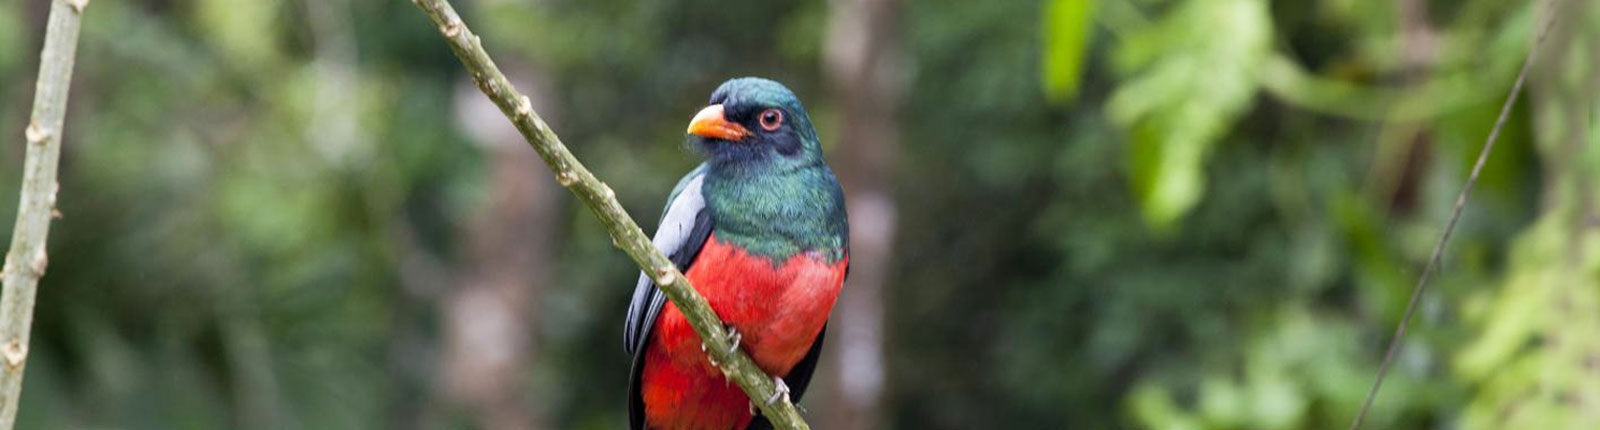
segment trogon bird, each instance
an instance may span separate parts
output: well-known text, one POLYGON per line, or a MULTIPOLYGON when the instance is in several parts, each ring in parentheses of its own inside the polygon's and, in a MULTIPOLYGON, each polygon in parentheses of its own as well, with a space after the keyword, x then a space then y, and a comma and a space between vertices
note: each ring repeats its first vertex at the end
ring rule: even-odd
MULTIPOLYGON (((688 126, 689 144, 700 149, 707 160, 680 180, 672 192, 653 241, 685 275, 734 334, 735 344, 720 348, 742 348, 764 372, 774 376, 796 402, 808 386, 820 356, 827 319, 842 288, 848 265, 848 234, 843 191, 823 158, 821 145, 807 113, 794 93, 780 83, 760 78, 738 78, 721 84, 688 126)), ((631 429, 756 429, 772 427, 752 406, 774 399, 750 399, 708 361, 704 345, 680 311, 666 299, 649 276, 641 272, 628 309, 625 324, 625 349, 633 355, 628 392, 631 429)))

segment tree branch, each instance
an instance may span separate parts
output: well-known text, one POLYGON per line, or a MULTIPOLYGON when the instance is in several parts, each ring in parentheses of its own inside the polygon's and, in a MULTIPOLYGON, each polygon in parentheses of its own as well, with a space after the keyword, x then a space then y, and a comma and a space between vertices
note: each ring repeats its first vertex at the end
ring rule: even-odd
POLYGON ((3 278, 4 290, 0 295, 0 430, 12 429, 18 409, 25 366, 37 284, 47 267, 46 243, 51 220, 59 215, 55 207, 58 188, 57 170, 64 119, 82 13, 89 0, 54 0, 50 10, 30 122, 26 130, 26 152, 18 212, 10 249, 0 274, 3 278))
POLYGON ((1534 64, 1538 50, 1559 17, 1559 7, 1561 0, 1550 0, 1553 12, 1545 21, 1525 58, 1512 87, 1504 102, 1496 120, 1482 147, 1466 181, 1459 192, 1450 215, 1410 296, 1403 314, 1385 351, 1384 357, 1380 363, 1372 385, 1349 429, 1359 430, 1370 411, 1389 370, 1403 343, 1410 322, 1432 275, 1439 265, 1445 248, 1461 216, 1472 189, 1478 179, 1513 108, 1524 87, 1529 71, 1534 64))
MULTIPOLYGON (((447 0, 412 0, 428 15, 468 70, 477 85, 506 115, 556 175, 558 181, 587 205, 606 227, 616 245, 649 274, 672 303, 677 306, 706 345, 730 345, 730 339, 720 319, 677 268, 652 243, 616 200, 614 191, 598 179, 577 160, 533 109, 529 100, 512 86, 483 48, 479 37, 471 32, 447 0)), ((769 404, 767 400, 777 392, 775 382, 742 351, 723 348, 707 348, 708 358, 731 380, 740 386, 775 426, 786 429, 810 429, 787 396, 769 404)))

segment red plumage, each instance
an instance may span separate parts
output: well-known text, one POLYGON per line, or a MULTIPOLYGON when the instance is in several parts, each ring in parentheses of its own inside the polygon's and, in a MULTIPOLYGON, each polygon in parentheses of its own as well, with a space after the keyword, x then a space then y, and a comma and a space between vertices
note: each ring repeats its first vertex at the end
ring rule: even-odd
MULTIPOLYGON (((826 322, 843 284, 849 256, 833 262, 823 253, 802 252, 780 262, 749 254, 738 246, 720 240, 712 234, 686 275, 724 322, 736 329, 742 336, 741 348, 767 373, 783 377, 804 357, 826 322)), ((748 400, 741 389, 724 378, 707 360, 699 338, 677 307, 668 302, 654 325, 654 333, 644 352, 641 394, 644 400, 647 427, 654 429, 744 429, 752 419, 748 400)))

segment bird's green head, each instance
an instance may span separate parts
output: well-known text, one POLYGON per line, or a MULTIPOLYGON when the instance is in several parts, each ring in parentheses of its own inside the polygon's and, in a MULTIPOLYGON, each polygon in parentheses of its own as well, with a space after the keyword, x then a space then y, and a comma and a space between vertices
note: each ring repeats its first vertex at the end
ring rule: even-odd
POLYGON ((693 145, 706 151, 713 167, 742 168, 780 168, 810 165, 822 162, 821 147, 809 116, 796 95, 782 84, 768 79, 749 77, 729 80, 718 87, 712 94, 708 103, 692 120, 687 131, 693 145))

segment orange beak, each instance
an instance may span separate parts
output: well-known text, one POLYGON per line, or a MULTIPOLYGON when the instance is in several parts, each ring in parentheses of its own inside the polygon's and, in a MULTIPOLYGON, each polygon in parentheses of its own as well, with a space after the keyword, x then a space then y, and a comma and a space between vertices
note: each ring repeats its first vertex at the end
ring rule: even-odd
POLYGON ((724 114, 724 107, 720 104, 713 104, 702 109, 695 115, 688 127, 687 132, 699 136, 730 141, 739 141, 751 134, 747 129, 736 123, 727 121, 724 114))

